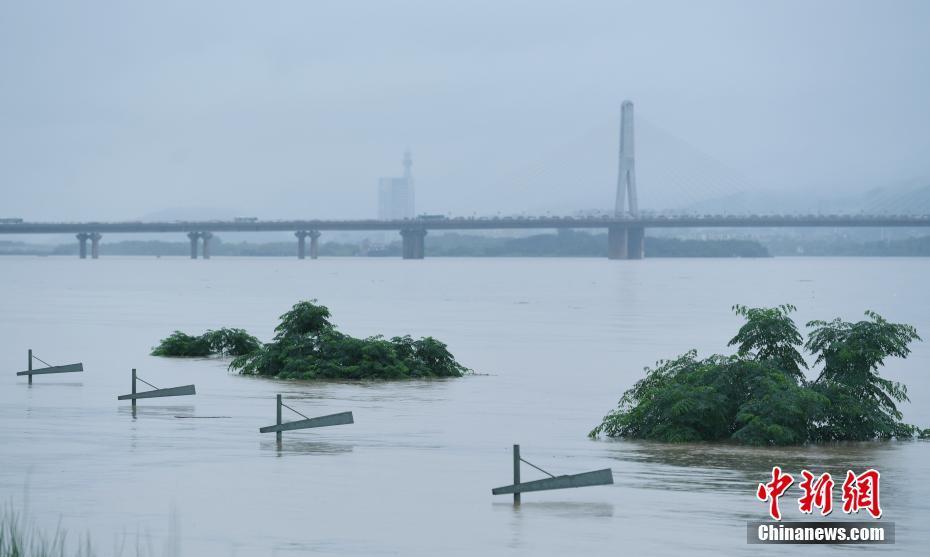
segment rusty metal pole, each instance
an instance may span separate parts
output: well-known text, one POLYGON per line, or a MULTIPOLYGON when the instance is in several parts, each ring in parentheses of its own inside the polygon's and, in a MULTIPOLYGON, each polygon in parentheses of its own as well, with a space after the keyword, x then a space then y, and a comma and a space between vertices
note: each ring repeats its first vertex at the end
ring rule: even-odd
MULTIPOLYGON (((513 483, 516 488, 520 483, 520 448, 519 444, 513 444, 513 483)), ((520 492, 515 490, 513 497, 514 505, 521 505, 521 496, 520 492)))
MULTIPOLYGON (((32 365, 33 360, 32 353, 32 349, 28 349, 28 367, 27 369, 31 372, 33 368, 32 365)), ((31 373, 29 374, 28 375, 28 384, 31 385, 33 381, 33 377, 31 373)))

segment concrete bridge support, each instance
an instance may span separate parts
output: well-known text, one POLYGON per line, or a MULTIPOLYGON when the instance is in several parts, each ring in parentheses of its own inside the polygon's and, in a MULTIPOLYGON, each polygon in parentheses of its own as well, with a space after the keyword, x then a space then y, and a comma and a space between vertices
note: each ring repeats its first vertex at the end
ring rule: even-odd
POLYGON ((321 234, 318 230, 299 230, 294 234, 298 239, 298 259, 305 259, 306 245, 306 238, 310 236, 310 259, 317 259, 319 252, 319 245, 318 240, 321 234))
POLYGON ((425 255, 425 238, 427 231, 422 228, 412 228, 410 229, 403 229, 400 231, 402 238, 402 259, 423 259, 425 255))
POLYGON ((92 259, 99 259, 99 243, 102 236, 100 233, 94 232, 89 234, 89 237, 91 241, 91 255, 92 259))
POLYGON ((210 232, 201 232, 200 236, 203 242, 202 251, 202 255, 203 259, 210 259, 210 241, 214 235, 210 232))
POLYGON ((616 260, 623 259, 642 259, 644 256, 644 228, 640 226, 626 226, 616 225, 608 228, 608 259, 616 260))
POLYGON ((628 255, 628 228, 625 226, 613 226, 608 228, 608 259, 615 260, 627 259, 628 255))
POLYGON ((316 230, 310 230, 309 234, 311 242, 310 243, 310 258, 314 260, 318 259, 319 253, 319 239, 322 233, 316 230))
POLYGON ((190 240, 190 255, 191 259, 197 259, 198 255, 198 243, 200 236, 200 232, 189 232, 187 235, 190 240))
POLYGON ((303 230, 299 230, 294 233, 298 240, 297 255, 298 259, 305 259, 305 242, 306 236, 308 236, 310 232, 303 230))
POLYGON ((629 227, 627 231, 627 238, 628 242, 627 255, 627 259, 640 259, 644 258, 645 254, 644 244, 645 230, 643 227, 629 227))
POLYGON ((82 232, 75 235, 79 242, 79 259, 86 259, 87 255, 87 241, 91 234, 82 232))

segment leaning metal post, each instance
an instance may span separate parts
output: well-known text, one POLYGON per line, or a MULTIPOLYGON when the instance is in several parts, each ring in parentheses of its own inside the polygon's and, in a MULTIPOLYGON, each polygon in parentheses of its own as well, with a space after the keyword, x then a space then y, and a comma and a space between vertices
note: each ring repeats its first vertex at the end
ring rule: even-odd
MULTIPOLYGON (((520 448, 519 444, 513 444, 513 482, 515 487, 519 485, 520 481, 520 448)), ((519 491, 515 490, 513 496, 514 505, 521 505, 521 495, 519 491)))

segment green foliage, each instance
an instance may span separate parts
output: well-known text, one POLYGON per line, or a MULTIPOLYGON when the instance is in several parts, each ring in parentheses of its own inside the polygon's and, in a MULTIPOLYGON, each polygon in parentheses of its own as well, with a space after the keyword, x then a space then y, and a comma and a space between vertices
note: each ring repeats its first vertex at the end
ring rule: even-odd
POLYGON ((331 315, 327 307, 314 304, 316 300, 299 302, 293 306, 291 310, 280 316, 281 323, 275 328, 276 335, 274 340, 280 340, 287 337, 297 336, 314 335, 333 330, 333 326, 329 319, 331 315))
POLYGON ((224 328, 195 336, 176 331, 151 352, 155 356, 200 357, 219 355, 234 357, 229 367, 243 374, 287 378, 340 380, 460 377, 469 370, 456 361, 445 344, 431 337, 414 339, 409 336, 395 337, 388 340, 380 336, 361 339, 339 332, 331 322, 329 309, 313 300, 299 302, 281 316, 272 342, 264 345, 242 329, 224 328))
POLYGON ((261 348, 262 345, 258 339, 242 329, 232 328, 222 328, 215 331, 209 330, 202 336, 209 344, 213 353, 228 356, 240 356, 249 354, 261 348))
POLYGON ((155 347, 151 354, 156 356, 179 357, 205 357, 213 355, 240 356, 248 354, 261 348, 261 343, 255 338, 242 329, 228 328, 222 328, 218 330, 209 330, 204 334, 197 336, 189 335, 180 331, 176 331, 171 335, 160 342, 159 346, 155 347))
POLYGON ((799 381, 805 377, 802 369, 807 369, 807 365, 797 347, 801 346, 803 342, 801 335, 789 314, 797 309, 788 303, 774 308, 749 308, 738 304, 732 308, 737 315, 745 317, 747 321, 740 329, 735 337, 729 341, 728 346, 738 345, 738 355, 745 358, 750 357, 757 360, 768 360, 799 381))
POLYGON ((867 320, 851 323, 836 319, 832 321, 810 321, 807 326, 815 328, 809 335, 806 348, 817 357, 815 362, 824 366, 814 386, 821 393, 835 402, 820 418, 817 430, 817 437, 824 440, 905 437, 914 435, 917 431, 913 426, 901 423, 902 416, 896 404, 908 401, 906 386, 879 376, 879 370, 887 357, 906 358, 910 352, 909 343, 920 339, 915 328, 909 325, 890 323, 874 312, 866 311, 867 320))
POLYGON ((732 309, 747 320, 729 344, 738 346, 735 356, 714 355, 700 360, 694 350, 646 369, 646 376, 623 394, 616 408, 589 434, 677 442, 729 440, 752 445, 786 445, 817 441, 910 438, 921 432, 915 427, 901 422, 902 415, 895 404, 908 400, 905 386, 879 376, 878 371, 888 356, 905 358, 910 352, 908 345, 919 338, 913 326, 890 323, 873 312, 865 312, 870 320, 856 323, 812 321, 807 325, 814 328, 805 346, 823 367, 817 380, 808 383, 802 370, 808 368, 799 350, 804 340, 789 314, 796 309, 789 304, 773 308, 749 308, 737 305, 732 309))
POLYGON ((213 351, 209 341, 203 335, 197 336, 189 335, 183 332, 175 330, 169 337, 162 339, 159 345, 152 350, 151 354, 156 356, 177 357, 206 357, 211 355, 213 351))

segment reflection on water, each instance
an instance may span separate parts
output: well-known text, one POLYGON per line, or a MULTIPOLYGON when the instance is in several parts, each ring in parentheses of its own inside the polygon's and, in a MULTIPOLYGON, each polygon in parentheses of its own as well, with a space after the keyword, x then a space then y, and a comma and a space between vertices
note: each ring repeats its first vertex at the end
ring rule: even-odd
POLYGON ((146 416, 176 418, 177 417, 194 417, 195 405, 144 405, 140 404, 134 407, 130 405, 125 405, 118 408, 119 415, 130 415, 136 417, 146 416))
MULTIPOLYGON (((208 556, 324 553, 346 555, 758 555, 745 544, 745 520, 764 518, 766 507, 755 500, 755 488, 777 464, 797 475, 802 468, 839 474, 872 466, 880 468, 886 519, 896 521, 898 538, 894 548, 860 547, 855 550, 919 554, 930 538, 924 523, 930 506, 930 468, 928 442, 849 443, 815 447, 751 448, 728 445, 680 445, 587 439, 585 435, 653 361, 695 348, 702 354, 722 351, 740 323, 728 309, 735 303, 769 305, 789 302, 799 306, 797 321, 838 316, 857 319, 867 307, 930 335, 929 260, 826 259, 601 261, 592 259, 536 260, 324 260, 256 259, 108 258, 85 262, 64 258, 0 258, 0 369, 20 369, 23 348, 43 340, 43 356, 65 360, 79 355, 88 370, 78 383, 36 381, 32 388, 11 373, 0 374, 0 497, 22 507, 27 490, 30 514, 45 528, 89 533, 102 552, 138 532, 159 554, 208 556), (280 315, 298 300, 314 298, 328 305, 343 331, 355 335, 434 335, 478 375, 457 379, 395 383, 310 383, 241 376, 228 372, 224 359, 184 360, 147 356, 154 343, 177 329, 195 333, 224 326, 243 327, 267 341, 280 315), (612 467, 615 485, 526 493, 519 509, 489 489, 510 483, 512 445, 519 442, 531 462, 557 475, 612 467), (355 424, 284 433, 283 443, 257 430, 275 422, 275 394, 309 417, 352 410, 355 424), (157 385, 197 384, 197 396, 178 401, 140 400, 136 408, 115 397, 126 392, 132 366, 157 385)), ((930 426, 930 343, 922 343, 907 361, 890 361, 884 376, 907 383, 913 403, 903 407, 907 420, 930 426)), ((836 555, 836 547, 804 547, 809 555, 836 555)), ((766 546, 766 553, 789 555, 794 552, 766 546)))
POLYGON ((274 451, 279 455, 331 455, 351 452, 355 446, 348 444, 342 444, 326 442, 296 440, 290 439, 285 439, 280 442, 274 441, 262 441, 260 444, 262 451, 274 451))
MULTIPOLYGON (((608 518, 614 516, 614 505, 610 503, 562 501, 524 501, 517 505, 495 501, 492 506, 496 512, 531 513, 540 513, 560 518, 571 519, 600 518, 608 518)), ((524 494, 525 499, 530 494, 524 494)))
POLYGON ((829 472, 836 477, 844 477, 847 469, 862 470, 872 467, 887 470, 886 475, 893 473, 895 459, 900 458, 902 449, 914 448, 925 441, 895 441, 849 442, 797 447, 749 447, 720 443, 696 444, 678 444, 617 440, 608 442, 616 446, 608 451, 611 457, 619 461, 618 468, 628 468, 623 464, 635 464, 636 475, 626 475, 627 480, 655 488, 692 491, 725 491, 744 492, 746 483, 757 482, 769 474, 773 465, 777 464, 787 471, 816 470, 820 473, 829 472))

